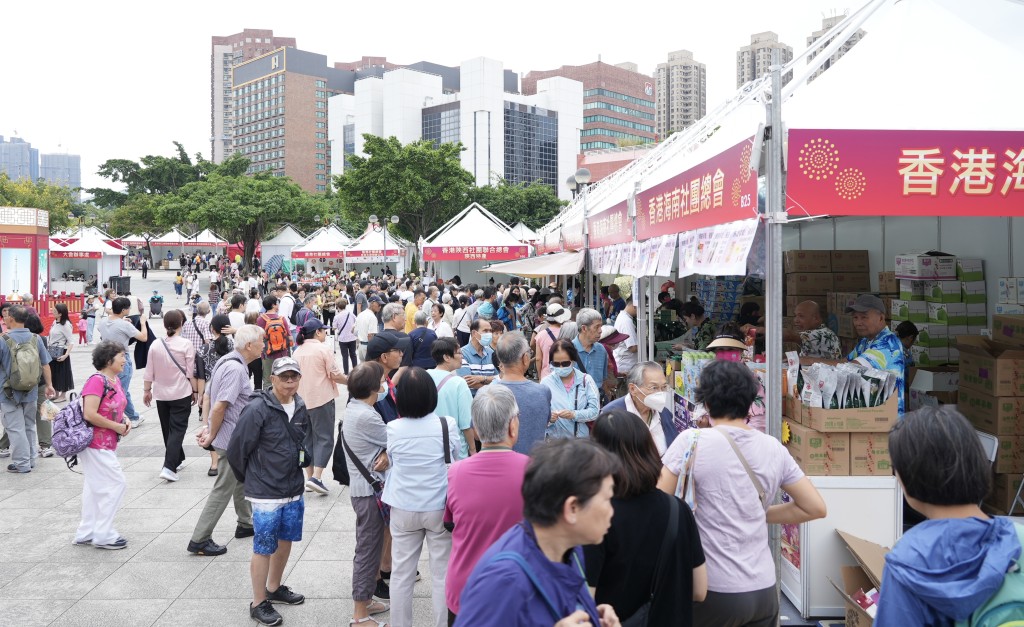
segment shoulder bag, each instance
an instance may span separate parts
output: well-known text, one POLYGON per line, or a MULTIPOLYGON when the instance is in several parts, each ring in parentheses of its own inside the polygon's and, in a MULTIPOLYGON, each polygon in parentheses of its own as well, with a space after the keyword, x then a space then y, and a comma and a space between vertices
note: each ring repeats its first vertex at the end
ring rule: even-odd
POLYGON ((724 436, 739 459, 755 488, 764 511, 767 512, 769 505, 769 499, 766 490, 757 478, 746 459, 728 432, 720 427, 715 428, 724 436))
POLYGON ((167 344, 166 339, 161 339, 161 343, 174 364, 178 369, 182 375, 188 378, 186 371, 183 366, 179 363, 170 350, 167 344))
POLYGON ((669 554, 674 547, 678 531, 679 503, 677 498, 669 496, 670 509, 668 522, 659 552, 658 563, 652 581, 648 600, 631 616, 621 622, 622 627, 646 627, 650 621, 650 611, 660 584, 664 581, 669 554))
POLYGON ((385 485, 384 481, 373 477, 365 466, 352 451, 344 438, 343 431, 340 435, 344 449, 348 456, 356 467, 360 474, 367 482, 373 491, 379 511, 386 526, 390 526, 390 515, 391 507, 382 500, 382 496, 385 485))

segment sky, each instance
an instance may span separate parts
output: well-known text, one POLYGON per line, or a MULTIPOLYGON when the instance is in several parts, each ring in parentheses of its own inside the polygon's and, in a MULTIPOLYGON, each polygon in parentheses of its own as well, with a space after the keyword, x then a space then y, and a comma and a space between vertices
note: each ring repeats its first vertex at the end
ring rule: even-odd
POLYGON ((755 33, 772 30, 798 54, 805 48, 806 37, 821 27, 822 17, 856 11, 861 0, 731 0, 712 2, 507 2, 448 0, 432 3, 397 0, 372 2, 179 0, 173 3, 114 0, 54 0, 41 12, 39 3, 5 3, 3 40, 7 59, 0 81, 0 136, 20 136, 42 151, 81 154, 83 187, 111 186, 95 173, 100 164, 110 158, 138 159, 147 154, 174 155, 173 141, 180 141, 189 153, 210 157, 210 70, 211 36, 236 34, 246 28, 272 29, 276 36, 295 37, 300 49, 327 55, 328 63, 357 60, 362 56, 386 56, 391 63, 408 64, 423 60, 454 66, 467 59, 483 56, 503 61, 504 67, 520 74, 601 60, 608 63, 634 62, 649 76, 670 51, 686 49, 707 66, 707 109, 711 110, 735 91, 735 54, 755 33))

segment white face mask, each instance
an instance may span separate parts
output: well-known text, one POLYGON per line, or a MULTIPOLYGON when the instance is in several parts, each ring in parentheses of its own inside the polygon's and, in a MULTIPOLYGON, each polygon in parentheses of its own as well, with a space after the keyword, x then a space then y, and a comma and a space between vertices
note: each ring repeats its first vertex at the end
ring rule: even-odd
POLYGON ((657 392, 648 394, 642 400, 643 404, 654 411, 660 413, 668 404, 668 392, 657 392))

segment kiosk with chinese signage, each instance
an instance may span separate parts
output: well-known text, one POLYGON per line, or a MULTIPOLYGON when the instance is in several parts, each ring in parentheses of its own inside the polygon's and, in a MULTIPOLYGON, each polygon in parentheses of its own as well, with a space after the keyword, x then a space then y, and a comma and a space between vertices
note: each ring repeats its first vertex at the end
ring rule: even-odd
POLYGON ((49 212, 41 209, 17 207, 0 207, 0 300, 5 301, 21 301, 24 295, 31 295, 35 300, 45 301, 49 293, 49 212))
POLYGON ((522 259, 530 256, 530 246, 521 242, 506 224, 477 203, 472 203, 427 238, 422 245, 422 256, 426 275, 448 278, 457 275, 465 279, 469 274, 487 266, 490 262, 522 259))

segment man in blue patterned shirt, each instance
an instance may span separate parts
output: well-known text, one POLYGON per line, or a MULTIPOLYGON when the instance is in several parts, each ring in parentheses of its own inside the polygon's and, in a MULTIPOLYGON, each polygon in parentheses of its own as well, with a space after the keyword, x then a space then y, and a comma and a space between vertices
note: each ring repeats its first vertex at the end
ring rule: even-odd
POLYGON ((848 355, 848 359, 868 367, 891 372, 897 378, 896 389, 898 393, 898 407, 899 417, 903 416, 905 404, 904 391, 904 374, 905 366, 904 347, 896 334, 891 331, 886 322, 884 302, 878 297, 868 294, 861 294, 853 304, 845 309, 845 313, 852 314, 854 329, 861 338, 854 350, 848 355))

